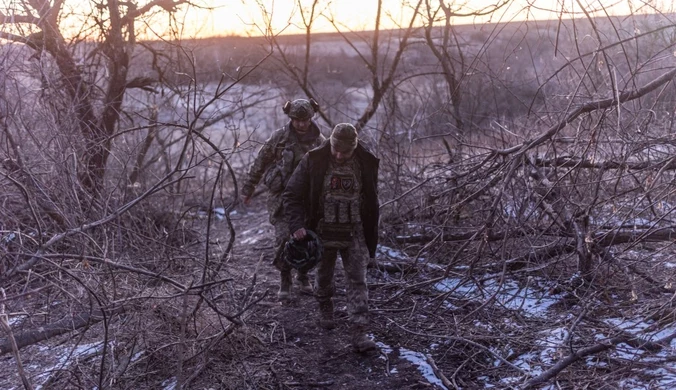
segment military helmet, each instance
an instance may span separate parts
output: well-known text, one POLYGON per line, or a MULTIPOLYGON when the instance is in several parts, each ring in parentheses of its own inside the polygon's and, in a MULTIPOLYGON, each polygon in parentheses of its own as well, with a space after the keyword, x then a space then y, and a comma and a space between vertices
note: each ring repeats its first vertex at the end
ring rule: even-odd
POLYGON ((323 245, 317 234, 310 230, 306 230, 306 235, 302 240, 297 240, 293 237, 288 240, 285 244, 282 255, 284 260, 295 269, 302 271, 308 271, 315 267, 322 258, 323 250, 323 245))
POLYGON ((284 104, 283 109, 284 113, 288 115, 290 118, 300 120, 310 120, 319 109, 319 104, 313 99, 308 100, 304 99, 297 99, 292 101, 288 101, 284 104))

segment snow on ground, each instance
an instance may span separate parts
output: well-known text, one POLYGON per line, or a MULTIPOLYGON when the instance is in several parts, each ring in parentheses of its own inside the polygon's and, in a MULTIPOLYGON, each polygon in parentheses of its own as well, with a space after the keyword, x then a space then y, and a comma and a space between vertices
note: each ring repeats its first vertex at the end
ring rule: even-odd
MULTIPOLYGON (((623 343, 618 345, 616 349, 611 352, 611 356, 624 360, 640 361, 646 363, 654 363, 657 368, 647 371, 649 374, 654 376, 654 382, 660 385, 660 388, 676 388, 676 362, 671 361, 673 353, 676 349, 676 339, 670 340, 670 348, 661 351, 655 354, 650 353, 645 350, 633 347, 623 343)), ((657 328, 653 322, 645 321, 639 318, 627 319, 629 318, 610 318, 605 320, 606 323, 647 341, 655 342, 676 333, 676 324, 661 329, 651 330, 657 328)), ((641 382, 636 382, 637 387, 631 387, 638 389, 648 388, 637 385, 641 382)))
POLYGON ((42 390, 44 385, 49 379, 53 373, 64 369, 69 362, 86 359, 87 358, 101 353, 103 349, 103 343, 99 342, 95 342, 93 343, 83 344, 72 347, 64 347, 40 346, 40 351, 49 352, 50 355, 57 356, 57 362, 51 367, 44 368, 31 365, 26 366, 30 370, 38 370, 42 373, 36 375, 33 380, 37 383, 42 383, 35 386, 35 390, 42 390))
POLYGON ((21 320, 21 317, 23 316, 16 315, 18 316, 13 316, 10 314, 8 314, 8 317, 7 322, 10 327, 17 325, 21 320))
MULTIPOLYGON (((436 376, 432 367, 427 361, 428 360, 425 354, 407 349, 399 346, 399 357, 411 363, 417 367, 419 371, 428 382, 437 388, 448 390, 446 386, 444 386, 441 380, 436 376)), ((388 355, 393 352, 393 348, 381 342, 376 342, 382 354, 388 355)), ((397 372, 396 368, 390 370, 389 374, 396 374, 397 372)))
MULTIPOLYGON (((472 281, 455 278, 448 278, 436 284, 436 289, 442 292, 451 292, 451 297, 482 299, 495 295, 496 302, 511 310, 517 310, 526 317, 544 318, 550 315, 549 308, 561 297, 548 294, 548 289, 539 287, 547 283, 532 279, 528 286, 519 286, 516 281, 508 280, 501 285, 496 279, 492 279, 478 286, 472 281)), ((538 376, 568 354, 567 350, 562 349, 569 335, 567 328, 558 327, 542 331, 532 350, 517 357, 512 364, 521 368, 532 376, 538 376)), ((676 362, 665 363, 676 348, 676 340, 672 340, 669 350, 664 350, 656 354, 651 354, 644 350, 632 347, 626 344, 620 344, 617 348, 610 352, 610 356, 624 360, 640 361, 644 363, 655 362, 656 369, 648 371, 653 376, 652 381, 662 388, 676 388, 676 362)), ((653 324, 646 322, 641 319, 609 318, 604 321, 615 329, 619 329, 646 340, 654 342, 676 333, 676 325, 647 332, 646 330, 656 328, 653 324)), ((638 377, 634 380, 627 382, 627 388, 634 389, 653 388, 638 377)), ((505 385, 513 385, 523 382, 523 377, 502 378, 501 383, 505 385)), ((596 361, 593 355, 587 358, 587 364, 601 366, 608 363, 596 361)), ((599 341, 608 337, 599 330, 598 335, 599 341)), ((496 365, 501 363, 496 361, 496 365)))
POLYGON ((0 239, 0 243, 8 243, 14 240, 17 236, 14 232, 8 232, 10 233, 0 239))
MULTIPOLYGON (((556 363, 556 361, 565 355, 565 352, 561 352, 562 345, 568 336, 568 329, 561 327, 547 329, 540 332, 541 337, 536 340, 532 350, 518 356, 512 363, 526 372, 532 377, 540 375, 547 369, 556 363)), ((501 383, 509 385, 515 385, 521 383, 524 377, 509 377, 501 379, 501 383)), ((499 365, 503 363, 497 359, 494 364, 499 365)))
MULTIPOLYGON (((627 332, 640 337, 648 341, 652 341, 654 342, 666 337, 676 332, 676 325, 675 325, 654 331, 650 331, 655 327, 654 323, 649 323, 639 318, 635 318, 631 319, 627 318, 609 318, 604 321, 610 325, 611 325, 622 329, 627 332)), ((676 339, 671 340, 671 347, 676 349, 676 339)))
MULTIPOLYGON (((378 245, 376 249, 376 258, 385 258, 392 261, 399 262, 409 262, 413 259, 403 252, 399 250, 395 249, 382 245, 378 245)), ((420 257, 416 259, 419 262, 424 262, 426 258, 420 257)), ((430 266, 430 264, 427 265, 430 266)))
MULTIPOLYGON (((626 344, 619 344, 616 349, 609 352, 610 356, 616 359, 638 361, 647 364, 653 363, 656 368, 645 371, 653 377, 647 382, 645 377, 629 379, 620 384, 623 389, 639 390, 676 388, 676 362, 667 362, 676 347, 676 341, 672 340, 671 347, 656 354, 651 354, 645 350, 632 347, 626 344)), ((567 342, 569 335, 568 328, 558 327, 539 332, 541 337, 537 339, 533 349, 517 357, 511 363, 527 372, 533 377, 541 374, 562 358, 569 354, 567 342)), ((676 332, 676 325, 651 333, 644 333, 644 329, 649 329, 652 325, 641 320, 632 320, 613 318, 604 321, 616 329, 621 329, 634 335, 643 337, 647 341, 656 341, 676 332)), ((599 361, 597 356, 592 355, 585 358, 588 366, 607 367, 608 363, 604 361, 599 361)), ((501 379, 501 384, 510 386, 523 383, 524 377, 515 376, 501 379)), ((600 329, 597 338, 599 342, 607 338, 600 329)), ((500 360, 496 360, 495 365, 501 364, 500 360)))
POLYGON ((163 381, 161 385, 163 390, 173 390, 176 388, 177 384, 177 379, 175 378, 170 378, 164 381, 163 381))
POLYGON ((263 239, 264 239, 263 235, 266 230, 264 225, 259 225, 252 228, 246 230, 238 234, 241 239, 239 244, 245 245, 254 244, 258 242, 263 239))
POLYGON ((448 278, 436 283, 435 288, 441 292, 452 292, 452 297, 468 299, 468 298, 481 299, 495 295, 496 302, 508 309, 522 311, 526 316, 535 317, 544 317, 548 315, 548 310, 550 306, 557 302, 560 297, 556 295, 551 295, 540 285, 547 285, 547 282, 530 278, 529 283, 525 286, 520 286, 515 280, 506 280, 501 285, 497 277, 483 283, 479 286, 475 284, 472 280, 456 278, 448 278))
POLYGON ((394 260, 399 260, 404 261, 410 258, 404 253, 398 250, 387 247, 388 246, 378 245, 376 251, 376 255, 386 256, 387 257, 394 260))
MULTIPOLYGON (((547 280, 538 278, 529 278, 524 282, 509 279, 501 280, 501 275, 488 275, 478 284, 474 280, 457 278, 447 278, 435 284, 433 288, 443 293, 449 293, 446 304, 452 308, 451 299, 472 299, 480 301, 493 297, 495 303, 509 310, 517 311, 526 318, 542 319, 552 316, 550 308, 563 297, 559 294, 551 294, 553 284, 547 280)), ((511 363, 527 372, 531 378, 540 375, 569 353, 567 341, 570 336, 568 328, 559 326, 540 331, 532 349, 511 360, 511 363)), ((646 372, 653 376, 648 383, 645 378, 629 378, 619 385, 627 389, 652 389, 656 385, 660 388, 676 388, 676 363, 665 363, 666 358, 671 356, 676 348, 676 341, 672 340, 670 349, 654 354, 621 343, 610 355, 618 359, 632 360, 647 363, 655 362, 655 368, 646 372)), ((648 332, 652 325, 640 319, 609 318, 604 320, 610 326, 643 338, 648 341, 656 341, 676 332, 676 325, 666 328, 648 332)), ((425 354, 399 347, 399 358, 407 361, 416 366, 425 379, 436 388, 446 389, 428 362, 425 354)), ((526 378, 520 375, 502 378, 496 383, 491 383, 491 377, 476 378, 481 381, 484 388, 500 388, 522 384, 526 378)), ((411 257, 401 251, 380 244, 377 249, 378 257, 401 262, 411 261, 411 257)), ((260 225, 239 233, 243 245, 257 242, 265 231, 260 225)), ((590 356, 586 358, 587 365, 600 367, 607 366, 607 362, 599 359, 595 356, 590 356)), ((164 390, 173 390, 176 386, 176 378, 169 378, 162 385, 164 390)), ((384 355, 391 355, 393 348, 381 342, 376 342, 384 355)), ((510 356, 513 351, 496 351, 492 351, 502 356, 510 356)), ((598 333, 599 340, 607 338, 600 329, 598 333)), ((397 368, 391 368, 389 374, 394 375, 398 373, 397 368)), ((491 326, 476 322, 473 326, 480 327, 491 326)), ((216 215, 224 215, 224 210, 215 210, 216 215)), ((497 359, 493 363, 498 366, 504 363, 497 359)), ((676 263, 667 263, 667 266, 676 267, 676 263)), ((555 389, 551 384, 544 389, 555 389)), ((507 326, 512 320, 505 318, 507 326)))

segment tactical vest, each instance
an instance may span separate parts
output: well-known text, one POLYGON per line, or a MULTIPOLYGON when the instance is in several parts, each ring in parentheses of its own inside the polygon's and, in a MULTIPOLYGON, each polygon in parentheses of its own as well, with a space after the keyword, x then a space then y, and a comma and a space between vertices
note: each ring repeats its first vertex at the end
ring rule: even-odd
POLYGON ((309 143, 303 143, 299 142, 296 135, 293 130, 289 130, 290 132, 288 139, 285 143, 281 143, 277 145, 277 154, 274 165, 268 169, 264 176, 263 181, 271 193, 276 195, 281 193, 284 189, 288 180, 296 167, 304 155, 311 149, 317 146, 319 138, 313 142, 309 143))
POLYGON ((324 177, 322 203, 323 217, 320 221, 318 229, 325 246, 329 248, 346 248, 361 225, 361 192, 362 188, 360 167, 357 159, 353 158, 341 165, 331 161, 324 177))
MULTIPOLYGON (((285 154, 283 159, 285 164, 288 164, 284 168, 285 172, 288 172, 287 181, 290 176, 304 155, 311 149, 317 146, 317 141, 310 143, 302 143, 296 140, 291 145, 287 146, 282 154, 285 154)), ((297 138, 294 133, 293 137, 297 138)))

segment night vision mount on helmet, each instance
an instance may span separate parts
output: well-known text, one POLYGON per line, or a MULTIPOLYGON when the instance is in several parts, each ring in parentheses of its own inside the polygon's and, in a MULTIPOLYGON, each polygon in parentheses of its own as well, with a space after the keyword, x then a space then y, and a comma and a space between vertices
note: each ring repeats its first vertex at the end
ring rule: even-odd
POLYGON ((324 248, 320 239, 314 231, 306 230, 307 234, 303 239, 297 240, 292 237, 285 244, 282 256, 284 260, 295 269, 302 271, 308 271, 317 265, 321 259, 324 248))

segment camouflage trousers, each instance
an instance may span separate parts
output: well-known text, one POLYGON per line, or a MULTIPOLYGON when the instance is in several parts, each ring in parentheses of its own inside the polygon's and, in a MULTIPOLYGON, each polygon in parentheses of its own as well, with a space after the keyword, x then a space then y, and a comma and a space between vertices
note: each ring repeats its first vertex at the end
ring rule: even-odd
MULTIPOLYGON (((274 251, 274 255, 272 264, 283 274, 286 273, 290 273, 293 269, 288 263, 284 261, 282 256, 285 244, 291 236, 289 225, 283 218, 283 209, 281 203, 281 195, 274 196, 270 193, 268 200, 268 206, 269 220, 275 230, 274 251)), ((307 272, 298 274, 298 280, 304 280, 307 278, 307 272)))
POLYGON ((288 239, 289 239, 290 235, 288 223, 285 221, 277 219, 273 225, 275 229, 274 252, 274 256, 272 264, 279 270, 282 272, 288 272, 292 270, 292 268, 288 263, 283 260, 282 255, 285 244, 288 239))
POLYGON ((349 319, 353 324, 368 325, 368 292, 366 282, 366 272, 369 259, 363 232, 353 235, 352 241, 341 248, 332 247, 325 247, 322 259, 319 263, 316 270, 316 298, 319 303, 331 301, 335 291, 334 274, 337 257, 340 254, 347 283, 347 304, 349 319))

